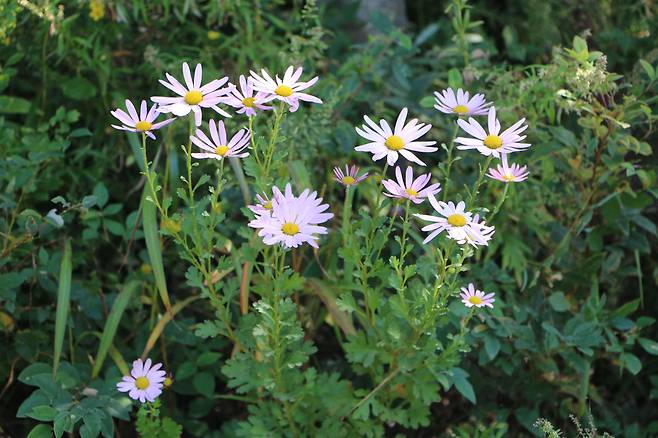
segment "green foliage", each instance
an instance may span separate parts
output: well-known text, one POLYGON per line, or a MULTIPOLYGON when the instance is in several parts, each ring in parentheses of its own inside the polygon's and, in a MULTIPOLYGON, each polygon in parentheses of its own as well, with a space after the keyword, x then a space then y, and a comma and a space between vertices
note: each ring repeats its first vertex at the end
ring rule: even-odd
POLYGON ((156 400, 155 402, 142 405, 137 414, 136 429, 140 437, 145 438, 177 438, 181 436, 182 431, 182 427, 169 417, 160 418, 160 401, 156 400))

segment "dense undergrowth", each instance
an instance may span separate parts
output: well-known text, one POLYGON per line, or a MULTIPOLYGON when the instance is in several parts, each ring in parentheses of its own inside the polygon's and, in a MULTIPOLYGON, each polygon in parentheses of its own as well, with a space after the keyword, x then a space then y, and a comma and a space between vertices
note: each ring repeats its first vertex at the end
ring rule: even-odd
MULTIPOLYGON (((93 1, 65 2, 0 0, 0 179, 3 183, 0 201, 0 435, 43 437, 54 434, 142 436, 499 436, 561 435, 644 437, 658 435, 658 365, 656 232, 656 136, 658 73, 658 7, 650 2, 466 1, 408 1, 409 27, 397 28, 383 12, 356 26, 357 5, 350 2, 280 1, 93 1), (229 137, 243 129, 253 132, 242 151, 251 155, 230 160, 198 160, 194 115, 163 113, 157 121, 179 116, 155 132, 156 139, 113 129, 111 110, 172 93, 157 82, 168 72, 182 81, 182 63, 203 64, 203 84, 227 76, 232 83, 262 69, 282 77, 288 66, 304 67, 300 82, 319 77, 306 91, 323 102, 302 102, 295 113, 277 99, 252 119, 221 102, 231 119, 204 108, 201 132, 210 132, 209 119, 224 121, 229 137), (485 171, 501 162, 459 147, 457 116, 436 111, 434 92, 450 88, 485 94, 504 130, 525 117, 527 149, 509 154, 510 161, 527 166, 529 179, 516 183, 487 178, 485 171), (441 186, 436 201, 461 201, 496 231, 469 246, 445 232, 427 243, 423 215, 437 214, 424 193, 418 203, 383 196, 399 165, 403 173, 408 165, 441 186), (289 184, 295 196, 310 188, 328 206, 314 231, 320 239, 285 251, 253 230, 264 227, 255 194, 285 206, 272 190, 289 184), (426 166, 401 158, 389 165, 354 147, 369 142, 359 134, 365 116, 394 125, 402 110, 432 127, 421 136, 438 150, 416 153, 426 166), (115 387, 138 357, 162 363, 167 379, 156 403, 133 401, 115 387), (465 307, 458 293, 469 284, 496 295, 493 308, 465 307), (358 165, 369 178, 347 187, 334 180, 333 166, 358 165)), ((487 115, 476 118, 487 129, 487 115)))

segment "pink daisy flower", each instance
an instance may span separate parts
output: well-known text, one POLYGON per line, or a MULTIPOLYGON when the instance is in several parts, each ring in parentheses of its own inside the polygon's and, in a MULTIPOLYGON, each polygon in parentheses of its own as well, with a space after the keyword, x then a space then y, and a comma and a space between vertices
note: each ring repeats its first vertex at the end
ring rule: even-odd
POLYGON ((495 229, 479 222, 479 217, 469 212, 465 211, 465 204, 462 200, 456 205, 452 202, 447 202, 438 201, 431 193, 428 198, 432 206, 440 216, 417 214, 413 215, 423 220, 431 222, 431 224, 424 226, 421 231, 431 232, 423 242, 425 244, 429 242, 445 230, 449 237, 461 244, 468 243, 474 246, 481 245, 487 245, 495 229))
POLYGON ((459 88, 456 94, 451 87, 440 92, 435 92, 435 103, 434 108, 446 114, 456 114, 459 116, 483 115, 487 113, 488 108, 493 102, 486 102, 484 94, 476 94, 469 99, 469 92, 459 88))
POLYGON ((256 116, 257 110, 272 110, 271 106, 264 105, 263 103, 266 102, 267 94, 263 92, 257 92, 254 96, 254 91, 251 78, 247 78, 243 75, 240 75, 239 81, 240 89, 234 88, 226 97, 222 98, 222 102, 237 109, 237 114, 244 114, 249 117, 256 116))
POLYGON ((459 118, 457 122, 462 129, 475 138, 457 137, 454 141, 460 145, 457 148, 461 150, 476 149, 482 154, 486 156, 493 156, 497 158, 501 155, 524 150, 532 146, 528 143, 520 143, 527 137, 520 134, 526 130, 528 126, 524 124, 526 118, 523 118, 501 133, 501 127, 500 123, 496 117, 496 111, 494 107, 490 107, 488 113, 488 132, 484 130, 480 124, 473 118, 469 118, 468 122, 459 118))
POLYGON ((521 182, 527 179, 528 176, 527 167, 516 164, 509 165, 508 162, 507 154, 501 154, 502 165, 499 164, 496 168, 489 168, 488 170, 487 177, 507 183, 512 182, 521 182))
POLYGON ((256 204, 247 206, 257 217, 263 215, 270 215, 273 207, 272 202, 269 197, 265 194, 256 194, 256 198, 257 202, 256 204))
POLYGON ((252 82, 252 86, 254 90, 266 93, 268 96, 262 101, 280 100, 286 102, 290 107, 290 112, 294 112, 298 110, 300 100, 315 103, 322 103, 322 100, 309 94, 300 92, 315 84, 319 80, 317 76, 306 82, 299 81, 303 71, 302 67, 299 67, 295 70, 293 66, 289 66, 285 72, 283 79, 280 79, 278 75, 274 79, 262 68, 260 77, 255 71, 250 71, 252 82))
POLYGON ((360 128, 356 127, 356 132, 370 142, 356 147, 355 151, 365 151, 373 154, 373 160, 378 161, 386 156, 388 165, 395 165, 400 155, 409 160, 422 166, 426 165, 412 152, 436 152, 438 148, 429 146, 435 145, 436 141, 416 141, 431 129, 432 125, 423 123, 419 124, 417 118, 405 123, 408 111, 405 107, 400 113, 397 119, 393 131, 385 120, 381 119, 378 126, 367 116, 363 116, 366 123, 360 128))
POLYGON ((205 151, 200 153, 191 153, 192 157, 200 159, 212 159, 221 160, 226 157, 231 157, 244 158, 250 154, 247 152, 241 152, 249 145, 250 135, 248 129, 241 129, 228 141, 223 121, 220 121, 216 124, 214 120, 209 120, 209 130, 211 139, 200 129, 196 129, 195 136, 190 137, 192 142, 201 149, 205 151))
POLYGON ((431 178, 431 173, 421 175, 414 180, 411 165, 406 168, 405 178, 403 178, 400 166, 396 166, 395 170, 397 182, 391 179, 381 181, 388 192, 384 192, 384 195, 394 198, 405 198, 410 200, 415 204, 419 204, 430 195, 435 195, 440 192, 441 188, 439 183, 433 184, 425 188, 431 178))
POLYGON ((260 215, 249 223, 250 227, 259 229, 258 234, 266 245, 280 244, 286 248, 295 248, 305 243, 307 243, 318 249, 318 235, 328 233, 327 227, 318 225, 334 217, 333 213, 323 213, 329 208, 329 204, 322 204, 322 198, 317 198, 317 193, 306 189, 298 196, 293 195, 290 183, 285 186, 285 195, 277 187, 273 187, 272 211, 270 215, 260 215))
POLYGON ((161 105, 160 112, 170 112, 177 116, 184 116, 188 114, 192 111, 194 114, 196 126, 200 126, 202 121, 202 108, 211 108, 223 116, 231 118, 231 116, 216 105, 222 101, 222 97, 229 93, 234 88, 233 84, 223 88, 221 87, 228 82, 228 77, 214 80, 202 86, 202 67, 200 63, 196 65, 193 78, 189 66, 185 61, 182 66, 185 85, 184 87, 175 77, 165 72, 166 80, 159 80, 160 83, 178 95, 177 97, 165 97, 157 96, 151 97, 151 100, 161 105))
POLYGON ((474 306, 477 308, 485 307, 493 308, 494 299, 495 293, 484 294, 485 292, 476 289, 473 283, 470 283, 467 288, 462 286, 461 290, 462 292, 460 295, 464 304, 468 309, 474 306))
POLYGON ((142 100, 140 106, 140 111, 138 115, 135 107, 131 101, 126 98, 125 102, 127 113, 121 109, 117 108, 116 110, 110 112, 112 116, 119 120, 122 124, 121 126, 117 125, 110 125, 115 129, 133 132, 140 132, 145 134, 151 138, 156 139, 155 135, 151 132, 169 124, 173 122, 175 118, 168 119, 154 124, 155 119, 159 116, 161 112, 157 105, 153 105, 148 111, 146 100, 142 100))
POLYGON ((134 360, 130 376, 124 376, 121 382, 117 383, 117 389, 122 392, 128 392, 129 397, 142 403, 146 401, 152 402, 161 394, 166 372, 160 369, 162 365, 160 362, 152 366, 151 359, 148 359, 143 363, 141 359, 134 360))
POLYGON ((350 186, 355 185, 366 179, 368 176, 368 171, 362 175, 358 176, 359 168, 356 166, 351 166, 345 165, 345 172, 338 166, 334 167, 335 180, 340 183, 347 187, 350 186))
POLYGON ((458 242, 456 243, 463 244, 467 243, 475 247, 480 246, 488 246, 488 243, 492 238, 495 231, 495 227, 486 225, 484 221, 480 222, 479 215, 476 214, 466 226, 462 227, 456 227, 448 230, 448 237, 458 242))

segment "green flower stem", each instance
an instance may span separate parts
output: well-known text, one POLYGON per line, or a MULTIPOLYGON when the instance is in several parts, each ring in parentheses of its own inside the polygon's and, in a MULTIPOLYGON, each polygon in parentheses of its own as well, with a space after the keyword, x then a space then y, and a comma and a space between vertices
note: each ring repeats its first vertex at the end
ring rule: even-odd
POLYGON ((405 206, 405 214, 403 222, 403 229, 402 236, 400 242, 400 261, 403 265, 405 258, 407 254, 406 245, 407 236, 409 225, 409 213, 411 200, 407 199, 405 206))
POLYGON ((265 167, 264 172, 266 176, 269 176, 270 169, 275 149, 276 143, 280 129, 281 121, 285 112, 285 104, 282 100, 279 105, 278 109, 275 110, 275 120, 270 139, 266 153, 265 162, 265 167))
POLYGON ((493 157, 489 156, 486 161, 484 166, 480 168, 480 171, 478 177, 471 193, 470 194, 468 203, 467 207, 471 207, 477 195, 487 169, 488 169, 493 157))
MULTIPOLYGON (((217 215, 217 212, 219 204, 219 195, 221 191, 221 186, 223 181, 224 169, 224 163, 225 159, 220 160, 219 168, 216 173, 217 181, 215 186, 211 195, 211 210, 210 215, 211 217, 209 231, 212 231, 216 227, 216 223, 215 219, 217 215)), ((209 249, 210 252, 213 249, 209 249)))
POLYGON ((358 402, 349 412, 346 416, 342 417, 341 421, 348 418, 357 410, 378 392, 387 385, 390 381, 394 379, 400 371, 401 368, 397 367, 389 373, 375 388, 358 402))
MULTIPOLYGON (((274 326, 273 343, 275 347, 274 352, 274 381, 277 388, 281 393, 286 393, 286 388, 282 376, 282 371, 283 366, 282 361, 284 352, 280 346, 282 342, 281 337, 281 323, 280 319, 279 305, 281 298, 278 293, 276 286, 273 291, 271 306, 272 306, 272 318, 274 326)), ((277 246, 273 252, 272 257, 272 264, 275 268, 272 279, 274 284, 276 279, 283 275, 285 268, 285 250, 277 246)), ((288 400, 284 399, 282 401, 285 415, 293 436, 299 436, 299 432, 296 427, 292 414, 292 410, 288 400)))
POLYGON ((511 182, 507 182, 504 189, 503 193, 499 201, 495 207, 492 213, 487 219, 489 222, 496 216, 506 199, 508 194, 509 188, 512 183, 511 182))
POLYGON ((167 217, 159 201, 152 177, 147 156, 146 145, 146 134, 142 132, 142 142, 141 147, 142 155, 144 163, 144 170, 143 172, 146 178, 147 182, 151 195, 152 200, 160 213, 162 217, 167 217))
POLYGON ((579 417, 583 417, 585 415, 587 407, 587 400, 589 391, 589 387, 591 370, 591 362, 587 361, 584 368, 580 385, 578 393, 578 402, 577 413, 579 417))
POLYGON ((380 199, 383 189, 383 181, 386 177, 386 173, 388 169, 389 166, 387 161, 383 170, 382 174, 381 179, 378 185, 378 189, 376 197, 374 209, 374 213, 373 217, 374 217, 378 216, 380 207, 379 205, 380 201, 380 199))
POLYGON ((443 201, 446 201, 448 192, 448 188, 450 181, 450 174, 452 165, 454 161, 452 157, 454 148, 455 139, 459 129, 459 125, 455 121, 455 126, 452 133, 450 142, 448 146, 448 151, 446 169, 443 188, 443 201))
MULTIPOLYGON (((347 252, 348 240, 351 233, 351 214, 355 187, 347 185, 345 189, 345 196, 342 219, 341 230, 343 247, 347 252)), ((351 284, 352 282, 352 273, 354 270, 354 266, 351 260, 346 259, 344 266, 344 276, 346 281, 351 284)))
POLYGON ((343 246, 347 246, 347 242, 351 229, 351 222, 350 224, 354 192, 354 187, 350 186, 346 186, 345 191, 345 197, 343 209, 342 224, 341 230, 343 241, 343 246))
POLYGON ((187 183, 188 187, 189 205, 193 213, 195 209, 194 190, 192 184, 192 171, 191 173, 192 163, 191 150, 192 144, 191 137, 193 133, 194 125, 194 117, 192 114, 189 118, 188 141, 186 152, 187 183))

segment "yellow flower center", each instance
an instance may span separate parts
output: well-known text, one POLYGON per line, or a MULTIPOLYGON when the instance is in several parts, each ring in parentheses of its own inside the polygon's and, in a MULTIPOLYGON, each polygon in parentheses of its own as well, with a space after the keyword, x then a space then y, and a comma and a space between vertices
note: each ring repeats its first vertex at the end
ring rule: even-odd
POLYGON ((141 121, 141 120, 137 122, 135 126, 135 129, 139 131, 147 131, 151 129, 152 125, 150 122, 146 121, 141 121))
POLYGON ((227 155, 225 154, 229 151, 229 147, 225 145, 221 145, 215 148, 215 154, 222 156, 227 155))
POLYGON ((477 305, 482 304, 482 300, 480 297, 476 296, 472 296, 468 298, 468 301, 472 304, 477 305))
POLYGON ((287 97, 291 95, 293 92, 292 88, 288 86, 284 85, 280 85, 274 90, 276 94, 283 97, 287 97))
POLYGON ((497 149, 501 147, 502 145, 502 140, 499 136, 490 134, 486 136, 483 142, 485 146, 489 148, 490 149, 497 149))
POLYGON ((515 177, 514 175, 510 173, 507 173, 503 175, 503 178, 507 181, 512 181, 516 178, 515 177))
POLYGON ((351 185, 355 183, 357 181, 351 176, 344 176, 342 182, 346 185, 351 185))
POLYGON ((196 105, 200 103, 203 99, 203 97, 202 93, 198 90, 189 90, 185 95, 184 99, 187 104, 192 105, 196 105))
POLYGON ((288 222, 282 225, 281 231, 285 234, 291 236, 293 236, 299 232, 299 227, 296 223, 288 222))
POLYGON ((268 201, 262 206, 267 210, 271 210, 273 208, 272 203, 272 201, 268 201))
POLYGON ((407 187, 406 192, 409 196, 417 196, 418 194, 418 192, 410 188, 408 188, 407 187))
POLYGON ((403 148, 404 147, 404 143, 403 139, 399 136, 395 135, 391 135, 393 136, 388 137, 385 142, 385 146, 390 150, 397 151, 403 148))
POLYGON ((464 105, 457 105, 457 106, 453 108, 453 112, 459 115, 463 115, 468 113, 469 112, 468 107, 467 107, 464 105))
POLYGON ((255 98, 251 97, 247 97, 242 100, 242 104, 246 107, 251 108, 253 107, 255 102, 255 98))
POLYGON ((447 218, 447 222, 451 225, 457 227, 461 227, 465 225, 466 225, 466 219, 463 215, 459 214, 452 214, 447 218))
POLYGON ((135 385, 137 388, 138 389, 143 390, 148 388, 149 386, 149 380, 145 377, 140 377, 135 380, 135 385))

